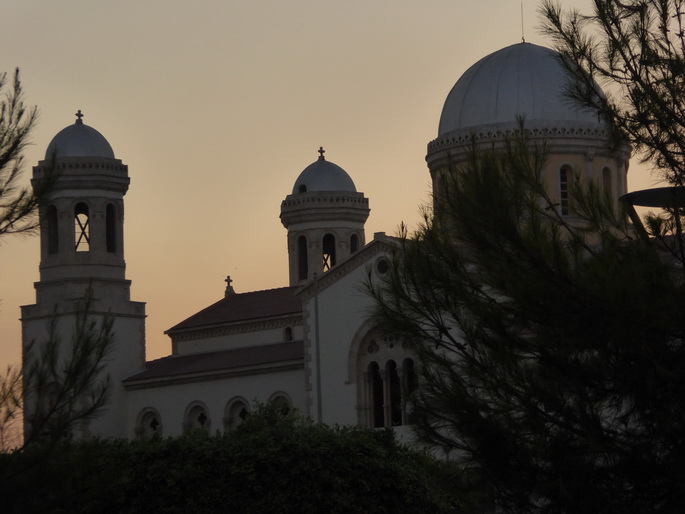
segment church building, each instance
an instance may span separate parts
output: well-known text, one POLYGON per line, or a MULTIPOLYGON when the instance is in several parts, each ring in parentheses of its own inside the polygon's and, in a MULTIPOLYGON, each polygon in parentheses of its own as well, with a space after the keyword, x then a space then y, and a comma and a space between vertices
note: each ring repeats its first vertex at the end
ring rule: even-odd
MULTIPOLYGON (((34 181, 40 181, 49 165, 59 170, 56 186, 41 212, 41 264, 35 304, 22 307, 24 353, 34 351, 46 336, 46 322, 56 312, 64 330, 71 326, 86 291, 92 289, 94 316, 112 316, 117 342, 105 365, 111 381, 112 399, 102 413, 79 429, 83 434, 126 438, 176 435, 194 427, 214 432, 234 429, 257 402, 277 402, 299 410, 316 421, 372 427, 409 425, 408 396, 420 383, 420 371, 410 349, 392 336, 379 330, 367 316, 373 302, 362 287, 367 280, 380 280, 388 270, 395 240, 381 232, 368 238, 363 227, 370 212, 368 199, 345 170, 327 159, 321 147, 318 158, 297 176, 281 204, 280 220, 287 232, 288 286, 261 291, 234 293, 229 276, 224 297, 166 330, 173 349, 170 356, 145 363, 145 304, 130 300, 130 283, 124 275, 124 196, 129 186, 128 167, 116 156, 105 137, 81 121, 80 110, 76 122, 59 132, 49 144, 45 159, 34 166, 34 181)), ((628 149, 610 152, 604 127, 596 114, 576 109, 562 96, 569 77, 552 50, 528 43, 519 43, 492 53, 471 66, 454 85, 444 104, 436 139, 429 142, 426 159, 435 192, 439 192, 444 175, 465 162, 473 140, 494 147, 518 130, 518 118, 522 115, 533 142, 545 142, 549 153, 544 179, 563 216, 574 217, 571 185, 575 176, 601 184, 615 200, 627 192, 628 149)))

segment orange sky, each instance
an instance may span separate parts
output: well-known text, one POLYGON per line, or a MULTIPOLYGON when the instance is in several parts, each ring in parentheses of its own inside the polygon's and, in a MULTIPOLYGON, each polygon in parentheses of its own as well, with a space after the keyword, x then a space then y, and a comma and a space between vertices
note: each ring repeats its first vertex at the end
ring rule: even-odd
MULTIPOLYGON (((461 74, 482 56, 521 40, 521 2, 514 0, 335 0, 199 0, 195 2, 180 0, 4 0, 0 5, 0 69, 8 72, 20 66, 28 104, 39 106, 41 115, 28 152, 24 182, 56 132, 73 122, 78 108, 85 112, 84 122, 100 131, 129 169, 131 188, 126 196, 125 245, 128 278, 132 280, 132 300, 147 302, 148 359, 167 355, 171 348, 163 331, 223 296, 225 276, 231 274, 236 292, 287 286, 286 232, 278 218, 280 206, 301 170, 316 159, 318 146, 324 146, 327 158, 344 168, 370 200, 371 214, 366 226, 367 241, 378 231, 394 233, 401 220, 413 225, 419 218, 419 206, 429 198, 429 175, 425 162, 426 144, 435 137, 444 98, 461 74)), ((19 305, 34 303, 39 260, 38 238, 4 238, 0 252, 0 364, 20 362, 19 305)), ((523 25, 527 42, 548 44, 537 31, 536 2, 525 1, 523 25)), ((630 189, 642 189, 654 182, 633 163, 629 177, 630 189)), ((588 0, 564 1, 565 6, 586 7, 588 0)))

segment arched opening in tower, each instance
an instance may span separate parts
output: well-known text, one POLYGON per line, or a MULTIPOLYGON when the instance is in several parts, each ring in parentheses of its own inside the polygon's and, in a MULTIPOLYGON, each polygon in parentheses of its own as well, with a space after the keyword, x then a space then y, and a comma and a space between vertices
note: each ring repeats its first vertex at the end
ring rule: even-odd
POLYGON ((326 271, 330 270, 336 263, 336 257, 335 238, 331 233, 324 235, 323 242, 323 270, 326 271))
POLYGON ((75 250, 78 252, 88 252, 90 249, 90 237, 89 210, 86 204, 81 202, 76 205, 74 213, 75 237, 75 250))

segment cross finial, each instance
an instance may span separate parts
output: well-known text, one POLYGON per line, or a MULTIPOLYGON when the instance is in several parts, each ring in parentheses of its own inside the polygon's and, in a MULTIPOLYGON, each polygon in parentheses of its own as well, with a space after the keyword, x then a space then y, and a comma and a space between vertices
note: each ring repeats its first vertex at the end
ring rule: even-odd
POLYGON ((77 119, 76 123, 81 124, 82 122, 83 124, 82 119, 84 116, 81 111, 80 108, 77 113, 74 115, 78 118, 77 119))
POLYGON ((227 284, 225 292, 225 297, 227 297, 230 295, 235 294, 235 292, 231 284, 232 284, 233 281, 230 276, 226 277, 225 281, 227 284))
POLYGON ((325 159, 324 155, 325 151, 322 146, 321 146, 318 151, 318 152, 320 155, 320 159, 325 160, 325 159))

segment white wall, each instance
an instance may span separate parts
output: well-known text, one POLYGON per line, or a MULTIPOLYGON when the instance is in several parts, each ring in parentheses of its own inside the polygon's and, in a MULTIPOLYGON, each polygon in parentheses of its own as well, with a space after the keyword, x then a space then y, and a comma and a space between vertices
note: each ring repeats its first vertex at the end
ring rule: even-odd
POLYGON ((184 415, 188 406, 194 402, 201 402, 206 406, 211 423, 210 428, 211 433, 218 431, 223 432, 224 426, 223 420, 228 403, 236 397, 242 397, 252 406, 253 402, 265 403, 276 393, 285 393, 295 408, 304 412, 305 402, 302 369, 237 376, 233 377, 176 384, 128 391, 128 426, 126 436, 130 438, 135 437, 135 423, 140 413, 147 408, 154 408, 160 413, 163 436, 180 435, 183 431, 184 415))

